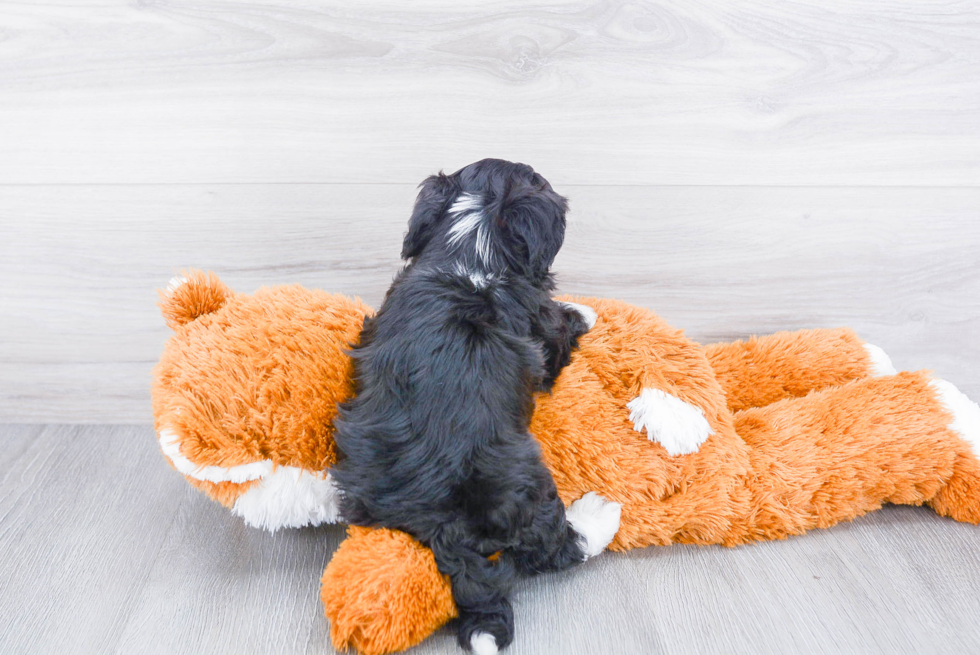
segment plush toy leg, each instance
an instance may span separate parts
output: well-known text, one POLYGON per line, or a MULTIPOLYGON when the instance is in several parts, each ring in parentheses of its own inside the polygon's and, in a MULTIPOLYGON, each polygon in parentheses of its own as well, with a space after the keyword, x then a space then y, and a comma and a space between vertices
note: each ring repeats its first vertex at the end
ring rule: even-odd
POLYGON ((341 545, 326 568, 321 581, 321 597, 327 617, 331 624, 331 639, 337 651, 352 648, 365 655, 380 655, 404 650, 419 643, 457 615, 448 579, 439 573, 433 553, 405 533, 384 529, 370 529, 351 526, 348 538, 341 545))
POLYGON ((970 400, 950 383, 942 380, 934 380, 931 384, 941 402, 953 418, 951 429, 965 441, 969 447, 961 450, 955 459, 953 476, 934 498, 928 504, 939 514, 953 518, 958 521, 980 524, 980 406, 970 400))
POLYGON ((920 504, 931 501, 937 510, 960 520, 976 522, 980 508, 976 458, 969 442, 971 431, 980 431, 980 409, 964 398, 952 409, 938 390, 942 383, 921 372, 866 379, 735 414, 737 434, 751 447, 753 472, 746 480, 753 498, 752 510, 741 525, 735 525, 729 545, 760 539, 780 538, 848 520, 880 507, 883 503, 920 504))
POLYGON ((706 353, 718 380, 727 395, 729 410, 738 411, 754 407, 762 407, 785 398, 803 396, 812 391, 838 385, 871 376, 892 374, 896 372, 886 354, 879 348, 865 343, 851 330, 843 328, 790 332, 781 332, 768 336, 730 343, 720 343, 706 346, 706 353))

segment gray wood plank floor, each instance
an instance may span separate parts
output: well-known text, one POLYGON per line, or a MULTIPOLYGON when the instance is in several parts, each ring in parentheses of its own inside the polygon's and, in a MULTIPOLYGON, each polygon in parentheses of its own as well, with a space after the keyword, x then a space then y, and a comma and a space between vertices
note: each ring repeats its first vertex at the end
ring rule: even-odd
MULTIPOLYGON (((273 535, 251 529, 188 486, 160 455, 151 428, 144 426, 7 426, 0 430, 0 552, 4 553, 0 591, 0 653, 332 653, 317 591, 319 576, 344 533, 340 527, 285 531, 273 535)), ((518 630, 513 655, 624 653, 960 653, 975 652, 980 639, 980 541, 976 527, 939 518, 926 508, 889 507, 850 523, 789 540, 736 548, 677 546, 603 555, 574 571, 525 581, 514 596, 518 630)), ((457 653, 452 634, 446 629, 411 652, 419 654, 457 653)))

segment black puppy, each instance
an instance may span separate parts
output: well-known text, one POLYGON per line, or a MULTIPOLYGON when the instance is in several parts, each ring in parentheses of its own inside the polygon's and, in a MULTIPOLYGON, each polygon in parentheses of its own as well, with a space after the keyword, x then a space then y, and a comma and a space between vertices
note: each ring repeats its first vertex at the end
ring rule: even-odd
POLYGON ((589 494, 570 508, 568 518, 535 439, 528 433, 535 391, 549 390, 582 335, 596 319, 590 308, 560 304, 552 300, 553 280, 549 270, 564 238, 566 201, 528 165, 487 158, 450 175, 433 175, 422 184, 404 241, 402 258, 410 261, 394 280, 377 315, 365 321, 359 344, 353 351, 356 395, 342 407, 335 427, 340 460, 332 472, 342 491, 342 513, 349 523, 402 529, 433 549, 439 569, 450 577, 459 614, 458 637, 462 647, 493 654, 513 640, 513 612, 506 597, 514 575, 565 569, 603 550, 618 529, 619 506, 589 494))

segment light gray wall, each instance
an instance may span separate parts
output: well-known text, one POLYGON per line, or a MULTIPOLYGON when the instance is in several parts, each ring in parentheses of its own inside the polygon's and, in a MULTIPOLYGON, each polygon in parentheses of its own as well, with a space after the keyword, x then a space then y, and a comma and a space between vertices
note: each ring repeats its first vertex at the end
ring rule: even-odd
POLYGON ((155 306, 156 292, 180 267, 212 268, 237 290, 294 281, 378 302, 398 265, 397 254, 416 185, 425 175, 490 155, 532 163, 572 200, 568 236, 556 267, 565 292, 619 297, 655 310, 696 338, 712 341, 799 327, 849 324, 890 353, 900 368, 930 367, 980 399, 980 69, 980 4, 940 1, 759 3, 487 2, 341 3, 272 0, 259 3, 101 3, 86 7, 44 2, 0 6, 0 344, 0 421, 92 423, 149 421, 149 374, 168 332, 155 306))

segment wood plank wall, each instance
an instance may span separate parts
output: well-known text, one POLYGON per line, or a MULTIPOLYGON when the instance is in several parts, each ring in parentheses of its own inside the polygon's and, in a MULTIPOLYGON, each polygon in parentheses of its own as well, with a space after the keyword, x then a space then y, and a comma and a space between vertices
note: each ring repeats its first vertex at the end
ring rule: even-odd
POLYGON ((0 4, 0 421, 90 423, 149 421, 149 373, 168 334, 155 306, 156 292, 180 267, 212 268, 237 290, 292 281, 379 301, 397 267, 400 240, 419 180, 490 155, 529 162, 571 199, 570 229, 556 267, 564 292, 617 297, 649 307, 700 340, 717 340, 809 326, 851 325, 891 354, 899 368, 932 368, 977 399, 980 389, 980 4, 945 0, 758 2, 371 2, 47 2, 0 4))

